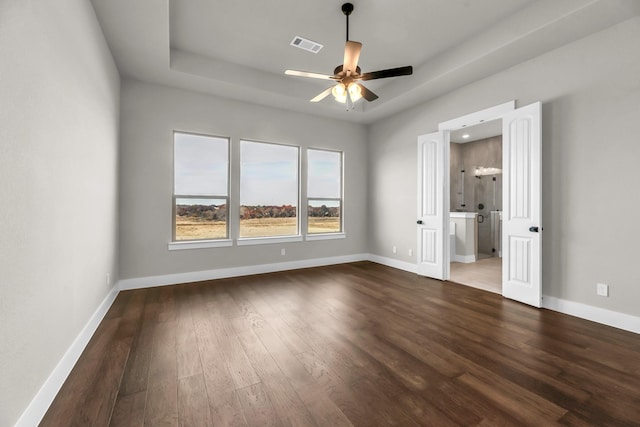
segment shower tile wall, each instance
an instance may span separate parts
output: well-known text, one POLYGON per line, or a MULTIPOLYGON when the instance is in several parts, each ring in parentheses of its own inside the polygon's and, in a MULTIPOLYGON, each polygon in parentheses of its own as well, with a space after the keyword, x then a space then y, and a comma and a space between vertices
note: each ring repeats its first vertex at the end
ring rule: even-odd
POLYGON ((484 222, 478 224, 478 253, 492 255, 492 243, 490 221, 490 211, 495 210, 502 210, 502 174, 483 176, 479 178, 475 178, 475 167, 489 167, 502 168, 502 136, 498 136, 466 143, 452 143, 450 153, 450 191, 451 211, 477 212, 484 217, 484 222), (464 184, 464 208, 461 204, 462 188, 460 171, 465 169, 464 184), (496 178, 495 189, 495 205, 494 202, 494 189, 493 180, 494 176, 496 178), (481 203, 483 208, 478 208, 481 203))

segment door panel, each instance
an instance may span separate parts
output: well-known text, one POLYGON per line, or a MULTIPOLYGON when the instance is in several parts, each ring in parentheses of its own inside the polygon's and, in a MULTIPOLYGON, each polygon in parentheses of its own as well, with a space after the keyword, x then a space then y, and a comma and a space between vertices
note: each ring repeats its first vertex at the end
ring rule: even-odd
POLYGON ((431 264, 435 264, 437 261, 437 249, 436 245, 438 240, 437 237, 437 230, 431 230, 422 228, 422 249, 421 254, 419 259, 421 263, 431 264))
POLYGON ((541 180, 541 103, 535 103, 506 114, 503 118, 503 209, 503 296, 540 308, 542 299, 541 278, 541 180))
POLYGON ((449 241, 443 237, 448 230, 448 223, 449 201, 448 177, 449 169, 449 135, 447 131, 442 131, 418 137, 418 192, 417 269, 418 274, 442 280, 449 279, 449 241))

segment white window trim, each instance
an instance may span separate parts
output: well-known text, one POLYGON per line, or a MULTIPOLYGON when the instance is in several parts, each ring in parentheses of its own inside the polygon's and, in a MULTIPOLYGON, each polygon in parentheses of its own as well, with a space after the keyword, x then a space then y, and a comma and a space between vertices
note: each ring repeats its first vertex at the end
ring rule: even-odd
POLYGON ((174 153, 173 158, 173 171, 174 181, 172 201, 172 239, 168 244, 168 250, 178 250, 225 247, 233 246, 233 241, 230 236, 229 205, 231 199, 230 192, 230 186, 231 178, 230 174, 231 168, 231 137, 227 136, 219 136, 211 134, 178 130, 174 129, 172 133, 173 137, 172 141, 174 153), (176 134, 180 134, 193 135, 210 138, 224 139, 227 140, 227 191, 225 196, 215 195, 194 195, 190 194, 182 195, 175 194, 175 148, 176 134), (181 240, 176 240, 176 233, 177 229, 176 218, 176 198, 226 199, 227 213, 225 223, 227 236, 222 239, 181 240))
MULTIPOLYGON (((310 200, 338 200, 340 203, 340 232, 318 233, 309 233, 309 220, 308 211, 306 214, 305 229, 305 241, 324 240, 342 239, 346 238, 345 225, 345 221, 344 217, 345 213, 344 204, 344 192, 345 170, 345 152, 341 150, 337 150, 317 147, 307 147, 306 152, 308 162, 308 154, 309 150, 321 151, 339 153, 341 157, 341 178, 340 198, 327 198, 309 197, 306 191, 306 206, 308 206, 310 200)), ((307 189, 308 187, 309 173, 308 175, 308 169, 305 176, 307 189)))
POLYGON ((244 238, 237 238, 237 245, 240 246, 258 245, 267 244, 275 244, 295 242, 299 242, 303 241, 303 235, 293 235, 289 236, 282 236, 266 237, 244 238))
POLYGON ((341 239, 345 239, 346 237, 346 233, 342 232, 337 232, 339 233, 319 233, 307 234, 305 240, 307 241, 328 240, 341 239))
MULTIPOLYGON (((299 145, 277 142, 259 140, 244 138, 240 138, 239 143, 239 147, 244 142, 261 144, 265 144, 295 148, 297 151, 297 161, 298 165, 297 172, 297 181, 298 189, 296 211, 296 217, 297 229, 295 234, 280 236, 239 237, 237 237, 236 242, 238 246, 244 246, 268 244, 274 244, 296 242, 300 242, 304 240, 303 236, 301 233, 302 219, 300 215, 301 209, 302 167, 302 157, 303 147, 299 145)), ((239 153, 238 158, 239 180, 237 185, 241 186, 242 178, 242 157, 239 153)), ((239 190, 238 195, 239 206, 243 206, 240 192, 239 190)), ((237 232, 240 233, 241 229, 240 223, 238 223, 238 228, 237 232)))
POLYGON ((199 249, 210 248, 225 247, 229 247, 233 245, 233 240, 229 239, 219 239, 217 240, 197 240, 179 241, 175 241, 168 243, 168 250, 172 251, 177 250, 199 249))

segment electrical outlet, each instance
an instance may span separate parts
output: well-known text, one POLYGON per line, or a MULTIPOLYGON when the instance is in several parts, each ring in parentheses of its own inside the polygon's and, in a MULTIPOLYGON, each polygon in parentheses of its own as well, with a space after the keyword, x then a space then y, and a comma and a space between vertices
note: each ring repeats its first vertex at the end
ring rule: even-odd
POLYGON ((397 252, 397 247, 395 246, 393 246, 392 249, 393 254, 396 254, 397 252))
POLYGON ((597 283, 597 295, 602 296, 608 297, 609 295, 609 287, 607 284, 601 283, 597 283))
POLYGON ((408 252, 408 254, 410 257, 413 256, 413 249, 409 249, 408 252))
POLYGON ((281 250, 281 255, 284 256, 286 255, 286 250, 287 249, 283 248, 281 250))

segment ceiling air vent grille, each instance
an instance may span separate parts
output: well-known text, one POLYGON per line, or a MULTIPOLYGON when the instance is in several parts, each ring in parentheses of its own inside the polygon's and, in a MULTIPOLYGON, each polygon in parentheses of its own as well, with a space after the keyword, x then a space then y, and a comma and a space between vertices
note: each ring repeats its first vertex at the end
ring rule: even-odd
POLYGON ((295 47, 314 53, 318 53, 322 49, 323 45, 301 37, 296 35, 290 44, 295 47))

